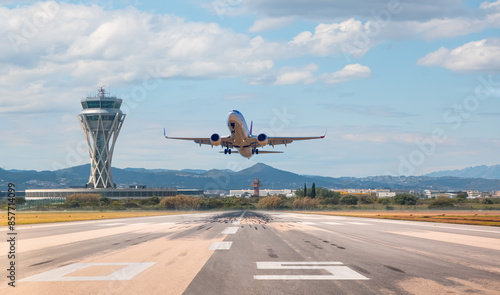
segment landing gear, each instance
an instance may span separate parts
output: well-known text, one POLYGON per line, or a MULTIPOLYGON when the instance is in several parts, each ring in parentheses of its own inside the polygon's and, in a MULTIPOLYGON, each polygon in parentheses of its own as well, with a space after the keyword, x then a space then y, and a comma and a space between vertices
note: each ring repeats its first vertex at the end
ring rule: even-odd
POLYGON ((224 150, 224 154, 231 154, 231 149, 227 148, 224 150))
POLYGON ((258 154, 258 149, 254 148, 252 150, 252 154, 258 154))

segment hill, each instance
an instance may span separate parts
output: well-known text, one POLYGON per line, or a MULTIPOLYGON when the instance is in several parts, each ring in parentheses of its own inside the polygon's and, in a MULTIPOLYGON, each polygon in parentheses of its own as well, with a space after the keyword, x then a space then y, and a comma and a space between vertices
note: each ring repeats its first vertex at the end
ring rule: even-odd
MULTIPOLYGON (((379 188, 392 189, 419 190, 427 189, 446 190, 470 190, 491 191, 500 189, 500 179, 466 178, 451 176, 388 176, 374 176, 361 178, 347 177, 334 178, 330 177, 301 175, 294 173, 277 169, 265 164, 259 163, 253 166, 240 171, 224 170, 200 170, 196 169, 174 170, 134 168, 112 168, 114 180, 119 187, 127 187, 131 185, 146 185, 150 187, 163 187, 188 188, 208 190, 225 190, 250 188, 251 181, 255 178, 259 178, 263 184, 263 188, 276 189, 293 189, 302 188, 305 182, 309 186, 314 182, 319 187, 346 189, 344 188, 373 189, 379 188)), ((82 186, 89 180, 90 164, 53 171, 44 171, 0 170, 0 190, 6 190, 7 182, 15 182, 17 190, 45 188, 67 188, 71 186, 82 186)))
POLYGON ((424 175, 424 176, 437 177, 451 176, 455 177, 470 178, 498 179, 500 179, 500 165, 491 165, 493 166, 479 165, 481 166, 468 167, 463 169, 453 170, 446 170, 442 171, 434 172, 424 175))

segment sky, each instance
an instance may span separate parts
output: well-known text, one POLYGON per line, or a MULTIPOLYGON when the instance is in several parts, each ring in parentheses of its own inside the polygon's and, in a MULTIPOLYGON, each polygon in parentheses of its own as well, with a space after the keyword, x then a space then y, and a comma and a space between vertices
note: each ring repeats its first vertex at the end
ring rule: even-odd
POLYGON ((4 169, 53 170, 89 163, 88 149, 77 116, 81 110, 80 100, 96 92, 103 84, 109 93, 123 99, 122 109, 126 117, 115 147, 112 166, 120 168, 177 169, 225 169, 240 170, 261 162, 277 168, 301 174, 331 176, 420 175, 436 171, 499 164, 500 76, 500 1, 416 0, 284 0, 86 1, 45 2, 0 0, 0 167, 4 169), (191 142, 167 140, 162 136, 164 128, 169 136, 208 137, 214 133, 228 135, 226 120, 230 109, 238 109, 253 126, 254 134, 264 133, 270 136, 313 136, 326 134, 326 139, 298 142, 274 148, 285 153, 260 155, 247 159, 235 154, 220 154, 221 147, 199 146, 191 142))

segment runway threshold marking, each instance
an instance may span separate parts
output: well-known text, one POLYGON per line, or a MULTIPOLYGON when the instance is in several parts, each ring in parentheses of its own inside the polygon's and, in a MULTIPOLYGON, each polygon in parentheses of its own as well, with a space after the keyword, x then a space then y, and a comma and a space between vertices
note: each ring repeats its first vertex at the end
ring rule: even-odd
POLYGON ((358 273, 346 266, 341 262, 256 262, 257 266, 257 269, 284 270, 325 270, 332 274, 330 275, 254 275, 254 279, 259 280, 368 280, 370 279, 358 273))
POLYGON ((223 234, 236 234, 237 230, 238 232, 239 227, 229 227, 225 229, 222 233, 223 234))
POLYGON ((231 248, 232 242, 213 242, 209 248, 209 250, 229 250, 231 248))
POLYGON ((129 280, 141 272, 155 264, 157 262, 143 262, 141 263, 76 263, 61 267, 22 279, 21 282, 37 282, 60 281, 99 281, 122 280, 129 280), (69 276, 70 274, 85 268, 98 266, 123 266, 122 268, 106 276, 69 276))

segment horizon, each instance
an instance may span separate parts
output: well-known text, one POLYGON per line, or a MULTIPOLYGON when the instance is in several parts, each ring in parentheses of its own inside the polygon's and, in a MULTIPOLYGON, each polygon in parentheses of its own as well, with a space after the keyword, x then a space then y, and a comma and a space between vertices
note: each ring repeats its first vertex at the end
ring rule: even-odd
MULTIPOLYGON (((318 174, 302 174, 292 171, 280 169, 265 163, 258 162, 253 165, 239 170, 223 169, 212 168, 212 169, 187 168, 179 169, 148 168, 138 167, 127 167, 123 168, 117 167, 112 166, 113 169, 120 169, 124 170, 129 169, 142 169, 150 171, 154 170, 173 171, 179 171, 188 170, 208 172, 213 170, 222 171, 226 171, 228 170, 235 173, 240 172, 244 170, 252 168, 258 165, 264 165, 270 168, 303 176, 341 178, 365 178, 386 176, 395 177, 458 177, 450 175, 434 176, 429 176, 428 174, 440 173, 449 172, 455 172, 464 170, 472 168, 484 167, 491 167, 500 165, 500 164, 488 165, 481 165, 465 167, 461 169, 449 170, 443 170, 431 172, 426 174, 418 175, 369 175, 360 177, 350 176, 345 175, 336 177, 326 176, 318 174)), ((29 172, 33 171, 38 172, 55 172, 59 170, 31 170, 9 169, 0 168, 5 171, 18 171, 29 172)), ((62 169, 70 169, 85 166, 90 166, 90 163, 64 168, 62 169)), ((478 178, 489 179, 491 178, 475 177, 464 177, 467 178, 478 178)))
POLYGON ((0 106, 2 146, 0 156, 0 167, 6 170, 52 171, 89 163, 89 152, 77 116, 82 110, 80 100, 95 93, 103 84, 110 94, 123 99, 122 110, 126 116, 114 150, 112 166, 172 170, 195 169, 242 170, 261 162, 278 169, 304 175, 321 175, 330 177, 417 176, 445 170, 458 170, 481 165, 495 165, 500 142, 497 131, 500 103, 500 1, 444 0, 412 2, 404 0, 363 0, 354 4, 336 0, 328 2, 313 0, 302 6, 297 0, 253 1, 198 0, 176 3, 156 1, 93 1, 83 4, 78 1, 8 1, 0 5, 0 34, 8 40, 0 45, 0 106), (219 153, 220 148, 166 140, 163 136, 164 127, 168 136, 209 137, 215 132, 223 136, 229 133, 224 123, 229 109, 238 109, 253 126, 254 134, 265 133, 269 136, 315 136, 328 132, 323 140, 298 142, 275 148, 284 154, 256 155, 250 159, 219 153))

